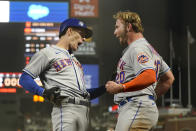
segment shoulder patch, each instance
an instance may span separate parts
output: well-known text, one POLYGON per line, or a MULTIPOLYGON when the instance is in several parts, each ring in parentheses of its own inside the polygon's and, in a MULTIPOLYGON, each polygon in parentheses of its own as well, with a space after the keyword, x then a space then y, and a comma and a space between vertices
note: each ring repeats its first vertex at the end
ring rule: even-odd
POLYGON ((145 63, 149 61, 149 59, 148 55, 144 53, 140 53, 137 57, 137 61, 141 64, 145 63))

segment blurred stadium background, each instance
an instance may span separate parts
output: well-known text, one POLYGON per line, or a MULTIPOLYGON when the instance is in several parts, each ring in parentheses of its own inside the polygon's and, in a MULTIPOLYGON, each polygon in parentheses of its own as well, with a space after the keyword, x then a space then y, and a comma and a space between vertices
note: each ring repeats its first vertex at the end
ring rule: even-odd
MULTIPOLYGON (((196 74, 196 62, 194 56, 196 53, 196 45, 195 41, 196 35, 196 19, 194 14, 196 3, 194 0, 133 0, 55 0, 28 1, 26 0, 15 0, 11 1, 0 1, 0 94, 0 131, 52 131, 50 115, 52 105, 39 96, 34 96, 25 91, 18 83, 19 78, 22 70, 29 61, 34 53, 41 49, 56 43, 58 40, 58 33, 59 23, 65 19, 71 17, 76 17, 86 21, 94 33, 93 37, 79 47, 78 51, 74 52, 84 67, 85 77, 87 88, 95 88, 103 84, 110 79, 123 49, 113 34, 115 21, 111 16, 118 11, 128 10, 137 12, 142 18, 144 29, 144 35, 147 39, 155 48, 170 66, 175 76, 175 81, 172 87, 165 96, 157 100, 160 115, 158 125, 152 130, 157 131, 196 131, 196 114, 195 110, 196 102, 196 97, 194 93, 196 90, 196 83, 194 74, 196 74)), ((118 106, 113 103, 113 96, 107 93, 99 98, 92 101, 90 116, 90 124, 89 131, 113 131, 116 123, 118 106)), ((36 79, 37 83, 41 85, 39 79, 36 79)))

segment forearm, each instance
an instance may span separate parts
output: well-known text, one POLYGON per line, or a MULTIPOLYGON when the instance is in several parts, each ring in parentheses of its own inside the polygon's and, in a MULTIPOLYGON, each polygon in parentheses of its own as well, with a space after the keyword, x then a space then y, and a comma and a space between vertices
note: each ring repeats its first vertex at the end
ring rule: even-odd
POLYGON ((116 94, 122 92, 129 92, 134 91, 141 90, 147 87, 155 82, 156 82, 156 74, 154 70, 149 69, 144 71, 135 78, 130 81, 126 83, 120 84, 117 83, 112 81, 108 81, 105 86, 106 86, 108 92, 112 94, 116 94))
POLYGON ((87 92, 91 93, 90 94, 90 98, 91 100, 96 98, 100 96, 106 92, 106 90, 105 86, 101 86, 97 88, 87 89, 87 92))
POLYGON ((155 89, 155 92, 157 96, 157 98, 166 93, 172 85, 174 81, 174 77, 172 72, 171 71, 167 71, 169 72, 165 73, 165 75, 161 76, 161 78, 159 80, 155 89))
POLYGON ((146 70, 143 72, 138 76, 132 80, 126 83, 122 84, 124 88, 124 92, 135 91, 143 89, 149 86, 155 82, 156 82, 156 74, 154 70, 148 69, 150 70, 146 70))
POLYGON ((155 94, 156 92, 157 98, 158 98, 167 92, 172 85, 171 82, 167 81, 169 82, 162 81, 158 81, 157 85, 155 89, 155 94))
POLYGON ((19 83, 22 87, 30 92, 30 93, 35 94, 42 96, 43 94, 44 89, 41 87, 37 85, 37 84, 31 76, 25 72, 23 72, 20 78, 19 83))

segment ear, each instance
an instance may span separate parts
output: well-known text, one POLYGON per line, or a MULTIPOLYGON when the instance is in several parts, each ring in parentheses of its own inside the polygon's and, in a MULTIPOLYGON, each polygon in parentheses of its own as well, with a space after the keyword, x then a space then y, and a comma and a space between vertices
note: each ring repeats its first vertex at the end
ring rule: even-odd
POLYGON ((130 23, 128 23, 126 27, 127 32, 132 32, 133 28, 132 30, 132 24, 130 23))
POLYGON ((70 36, 72 32, 72 28, 68 28, 66 33, 69 37, 70 36))

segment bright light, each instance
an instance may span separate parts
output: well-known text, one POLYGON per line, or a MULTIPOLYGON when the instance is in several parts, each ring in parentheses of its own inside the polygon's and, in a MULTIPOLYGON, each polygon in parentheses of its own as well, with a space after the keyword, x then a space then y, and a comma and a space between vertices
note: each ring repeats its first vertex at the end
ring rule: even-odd
POLYGON ((10 5, 9 1, 0 1, 0 22, 9 22, 9 16, 10 12, 9 14, 10 7, 10 5))

